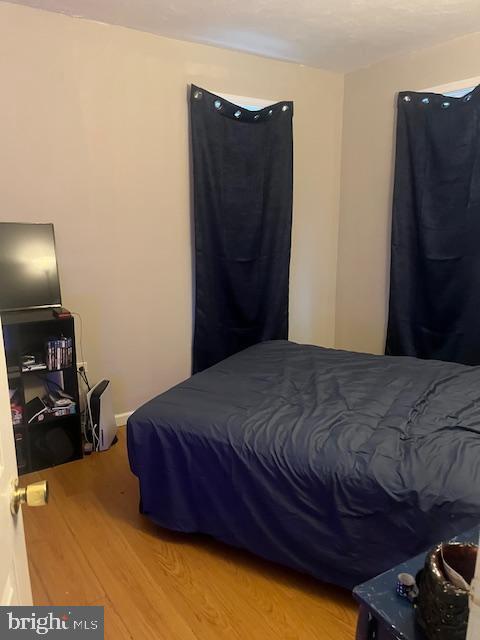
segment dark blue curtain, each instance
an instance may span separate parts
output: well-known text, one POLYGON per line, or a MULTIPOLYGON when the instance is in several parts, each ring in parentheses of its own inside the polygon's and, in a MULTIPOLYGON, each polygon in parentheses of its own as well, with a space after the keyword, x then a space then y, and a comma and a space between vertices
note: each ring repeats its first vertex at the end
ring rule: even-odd
POLYGON ((429 93, 402 92, 398 99, 397 138, 391 250, 390 298, 386 353, 392 355, 406 355, 480 365, 480 133, 479 129, 480 91, 479 87, 460 99, 429 93))
POLYGON ((292 124, 293 102, 277 103, 259 111, 248 111, 198 87, 192 86, 190 104, 193 169, 195 238, 195 307, 193 353, 193 373, 200 371, 245 348, 261 341, 288 338, 288 305, 292 210, 292 124))

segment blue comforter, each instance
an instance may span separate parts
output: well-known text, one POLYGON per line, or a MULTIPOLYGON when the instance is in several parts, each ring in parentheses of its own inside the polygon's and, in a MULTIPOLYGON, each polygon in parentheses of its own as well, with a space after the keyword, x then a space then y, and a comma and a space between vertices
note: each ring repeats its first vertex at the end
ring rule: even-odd
POLYGON ((333 350, 281 341, 261 343, 229 358, 155 398, 136 411, 128 420, 128 447, 131 469, 139 478, 142 511, 163 527, 186 532, 204 532, 218 539, 348 588, 480 522, 480 368, 404 357, 387 357, 333 350))

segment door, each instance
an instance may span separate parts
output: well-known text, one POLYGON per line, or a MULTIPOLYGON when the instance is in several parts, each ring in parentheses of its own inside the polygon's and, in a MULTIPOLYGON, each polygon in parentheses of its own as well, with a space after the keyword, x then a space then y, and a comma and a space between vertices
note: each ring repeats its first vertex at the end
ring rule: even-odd
POLYGON ((14 483, 17 479, 17 467, 12 423, 11 419, 10 404, 3 340, 3 334, 0 320, 0 551, 0 605, 32 605, 32 599, 24 535, 23 523, 21 509, 16 515, 12 515, 11 508, 11 500, 14 487, 14 483))

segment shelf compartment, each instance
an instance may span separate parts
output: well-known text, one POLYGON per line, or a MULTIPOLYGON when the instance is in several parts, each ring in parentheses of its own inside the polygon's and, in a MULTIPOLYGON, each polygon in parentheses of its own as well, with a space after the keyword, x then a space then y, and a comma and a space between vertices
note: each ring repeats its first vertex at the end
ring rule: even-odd
POLYGON ((74 321, 72 316, 64 318, 56 318, 51 309, 4 313, 2 320, 9 386, 17 392, 16 405, 21 406, 24 412, 22 422, 14 426, 17 449, 17 461, 20 474, 27 473, 82 458, 83 452, 80 406, 76 361, 74 321), (64 390, 76 405, 76 413, 58 416, 48 415, 43 421, 26 423, 25 406, 35 398, 44 398, 49 392, 53 392, 56 386, 64 390), (46 345, 49 340, 61 339, 61 337, 71 340, 69 356, 72 360, 72 364, 58 369, 37 369, 22 371, 22 359, 27 353, 35 356, 37 362, 45 361, 47 365, 46 345))

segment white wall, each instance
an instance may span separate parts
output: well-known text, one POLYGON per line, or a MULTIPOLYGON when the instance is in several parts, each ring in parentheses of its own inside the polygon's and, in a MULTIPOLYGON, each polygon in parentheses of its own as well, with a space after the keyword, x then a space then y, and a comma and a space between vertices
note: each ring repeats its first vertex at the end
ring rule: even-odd
POLYGON ((116 413, 126 412, 189 375, 192 326, 187 84, 192 83, 217 91, 277 100, 294 99, 294 214, 291 285, 291 339, 334 345, 335 305, 343 77, 338 74, 201 45, 171 40, 144 33, 0 2, 0 195, 2 221, 52 221, 55 225, 64 306, 83 315, 85 356, 92 381, 104 375, 112 380, 116 413))
POLYGON ((480 55, 480 32, 408 55, 399 56, 346 75, 345 84, 342 155, 340 219, 338 255, 336 321, 336 345, 341 348, 380 353, 384 351, 388 301, 389 279, 391 210, 394 144, 395 136, 394 125, 397 93, 402 90, 418 90, 478 76, 480 55))

